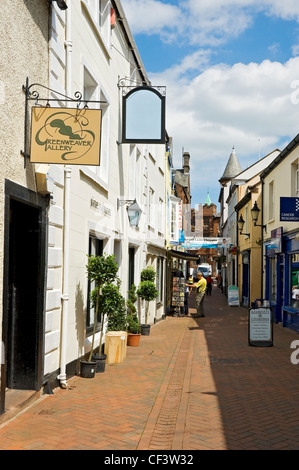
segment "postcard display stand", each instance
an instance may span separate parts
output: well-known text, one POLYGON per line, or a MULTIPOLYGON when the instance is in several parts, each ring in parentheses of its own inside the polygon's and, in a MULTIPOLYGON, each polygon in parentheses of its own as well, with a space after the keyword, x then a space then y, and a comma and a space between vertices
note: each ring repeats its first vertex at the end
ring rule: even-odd
POLYGON ((181 307, 184 307, 185 284, 185 282, 184 277, 173 276, 172 281, 172 307, 173 305, 175 311, 174 316, 180 316, 181 314, 181 307))

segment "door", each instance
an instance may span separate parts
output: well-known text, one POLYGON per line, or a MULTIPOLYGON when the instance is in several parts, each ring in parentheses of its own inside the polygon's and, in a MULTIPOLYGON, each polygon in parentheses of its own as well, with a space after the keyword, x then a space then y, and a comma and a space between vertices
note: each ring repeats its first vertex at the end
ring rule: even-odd
POLYGON ((244 307, 249 307, 250 299, 250 252, 248 251, 242 254, 242 266, 243 270, 242 281, 242 303, 244 307))
POLYGON ((2 342, 5 353, 5 359, 1 369, 1 392, 0 413, 5 409, 5 392, 6 388, 39 390, 42 385, 43 373, 44 321, 46 282, 47 226, 48 228, 47 212, 48 198, 8 180, 5 180, 4 248, 3 302, 2 342))
POLYGON ((36 380, 38 349, 38 333, 39 319, 38 315, 39 275, 39 266, 40 212, 38 208, 23 203, 16 200, 11 200, 10 208, 9 237, 9 261, 8 294, 9 299, 8 312, 7 362, 7 387, 15 389, 36 389, 36 380))

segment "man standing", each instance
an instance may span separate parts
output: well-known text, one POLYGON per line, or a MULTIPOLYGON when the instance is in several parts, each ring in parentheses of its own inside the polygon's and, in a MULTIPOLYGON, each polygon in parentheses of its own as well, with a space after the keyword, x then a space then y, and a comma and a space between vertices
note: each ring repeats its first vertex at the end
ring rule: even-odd
MULTIPOLYGON (((194 286, 196 289, 196 305, 197 313, 194 317, 204 317, 204 308, 203 303, 207 284, 206 280, 203 275, 200 271, 197 274, 198 281, 194 286)), ((191 286, 192 290, 193 286, 191 286)))
POLYGON ((211 296, 212 290, 212 285, 213 281, 211 275, 208 275, 207 280, 206 278, 207 284, 207 295, 210 296, 211 296))

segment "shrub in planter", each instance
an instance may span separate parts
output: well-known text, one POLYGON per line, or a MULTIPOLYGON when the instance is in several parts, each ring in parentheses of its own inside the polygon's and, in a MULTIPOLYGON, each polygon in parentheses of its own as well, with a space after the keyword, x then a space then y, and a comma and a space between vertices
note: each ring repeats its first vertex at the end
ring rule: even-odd
POLYGON ((128 334, 127 343, 130 346, 138 346, 139 342, 141 329, 139 320, 136 311, 135 303, 137 300, 136 287, 133 283, 128 293, 127 308, 128 309, 127 318, 127 330, 128 334))
POLYGON ((108 314, 108 331, 126 331, 127 326, 126 309, 126 303, 124 298, 121 294, 119 290, 119 282, 118 285, 109 284, 104 287, 102 291, 102 296, 103 300, 101 305, 101 309, 108 314))
POLYGON ((111 285, 111 283, 118 279, 117 274, 119 268, 114 255, 104 255, 100 256, 93 256, 95 255, 88 256, 88 262, 86 268, 89 281, 94 283, 95 287, 90 295, 91 304, 95 313, 91 347, 87 361, 82 361, 85 367, 89 362, 94 367, 95 360, 105 361, 105 355, 102 355, 102 341, 105 319, 105 315, 111 313, 111 311, 106 300, 105 289, 103 294, 103 289, 107 284, 111 285), (100 341, 98 355, 94 354, 94 346, 95 336, 97 329, 98 319, 101 312, 100 341))
POLYGON ((141 281, 140 285, 137 291, 137 295, 139 296, 146 301, 145 316, 145 325, 141 325, 141 333, 147 335, 149 334, 150 330, 150 325, 148 325, 149 302, 157 298, 159 294, 154 283, 150 280, 143 280, 145 281, 141 281))

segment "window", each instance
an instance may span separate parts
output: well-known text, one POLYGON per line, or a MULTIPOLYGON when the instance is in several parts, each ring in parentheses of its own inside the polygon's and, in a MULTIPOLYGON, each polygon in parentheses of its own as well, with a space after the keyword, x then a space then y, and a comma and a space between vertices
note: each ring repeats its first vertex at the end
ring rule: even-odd
POLYGON ((86 66, 84 64, 83 71, 83 100, 101 101, 98 103, 89 103, 88 106, 92 109, 102 109, 101 143, 100 166, 90 166, 82 167, 82 171, 106 189, 108 188, 108 174, 109 152, 109 148, 110 144, 109 140, 110 122, 110 112, 108 99, 100 85, 99 82, 86 66))
POLYGON ((268 205, 269 209, 269 218, 270 220, 274 218, 274 181, 271 181, 269 184, 269 201, 268 205))
POLYGON ((248 233, 248 229, 249 231, 248 226, 248 206, 246 206, 245 209, 245 222, 243 231, 244 233, 248 233))
POLYGON ((157 260, 157 289, 159 293, 157 300, 158 302, 162 302, 163 300, 163 294, 164 288, 163 290, 164 285, 163 278, 163 261, 164 261, 162 257, 158 257, 157 260))
POLYGON ((299 308, 299 254, 293 254, 291 258, 291 305, 295 307, 295 308, 299 308))
POLYGON ((84 0, 84 3, 87 9, 90 18, 103 42, 107 49, 110 48, 111 14, 111 0, 84 0))
POLYGON ((155 214, 154 197, 154 191, 150 186, 149 191, 149 217, 148 224, 152 227, 154 227, 155 223, 155 217, 154 219, 155 214))
POLYGON ((162 198, 159 198, 158 213, 158 232, 162 234, 164 233, 164 203, 162 198))
POLYGON ((129 169, 128 194, 128 198, 133 200, 136 198, 138 204, 142 203, 141 202, 141 154, 139 150, 133 145, 130 146, 129 169))
POLYGON ((172 202, 171 205, 171 240, 178 240, 177 227, 176 207, 176 204, 172 202))
POLYGON ((275 302, 276 302, 276 276, 276 258, 272 257, 274 258, 270 258, 269 268, 270 272, 270 301, 275 302))
MULTIPOLYGON (((94 282, 92 282, 88 281, 87 305, 86 326, 87 332, 91 331, 93 327, 95 319, 94 314, 94 310, 91 305, 90 300, 90 293, 94 290, 95 286, 94 282)), ((89 239, 89 255, 100 256, 103 254, 103 240, 90 236, 89 239)), ((100 318, 98 318, 97 322, 100 322, 100 318)))
POLYGON ((294 197, 298 197, 299 195, 299 160, 297 160, 292 164, 291 171, 291 195, 294 197))
POLYGON ((110 0, 99 0, 99 23, 100 31, 107 45, 110 47, 110 20, 111 4, 110 0))

